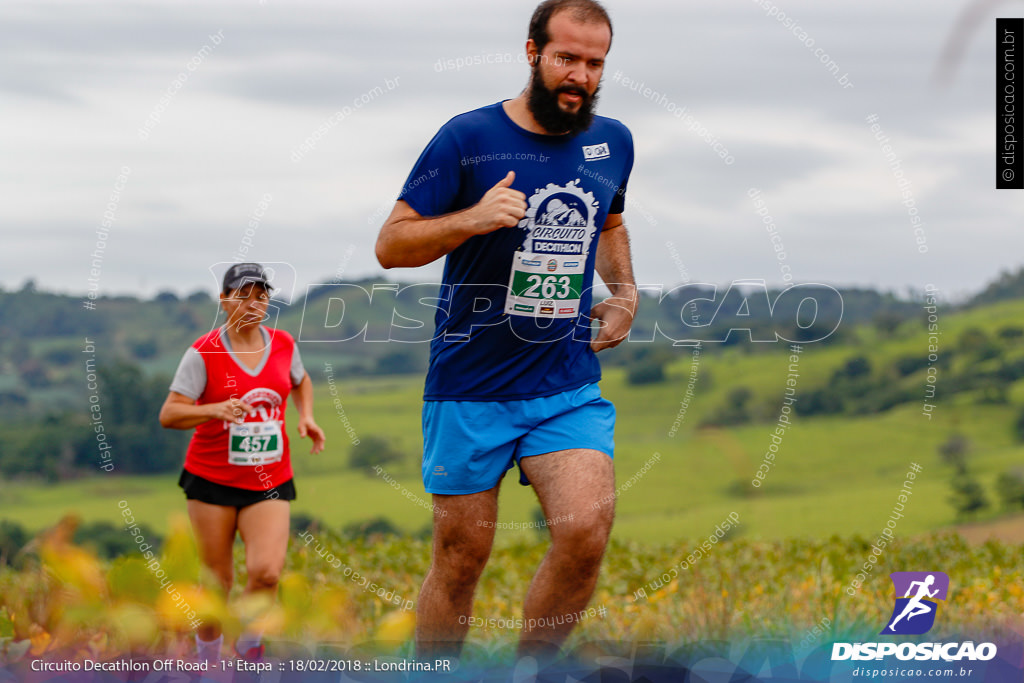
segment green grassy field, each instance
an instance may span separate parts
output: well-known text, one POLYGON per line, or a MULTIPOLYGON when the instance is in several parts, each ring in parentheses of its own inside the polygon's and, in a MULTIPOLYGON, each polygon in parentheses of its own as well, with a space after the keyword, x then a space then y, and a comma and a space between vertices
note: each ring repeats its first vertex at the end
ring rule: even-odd
MULTIPOLYGON (((630 387, 621 368, 606 370, 602 390, 617 405, 616 470, 619 484, 637 475, 634 484, 619 496, 615 536, 622 540, 663 542, 704 537, 733 510, 741 516, 740 536, 767 539, 855 534, 876 535, 887 521, 912 461, 922 466, 897 533, 908 536, 950 525, 956 520, 948 501, 950 470, 938 460, 936 448, 957 430, 971 441, 971 462, 983 485, 991 492, 997 474, 1022 460, 1024 448, 1013 441, 1010 428, 1024 387, 1014 385, 1009 405, 978 405, 966 394, 941 402, 931 421, 922 415, 919 404, 905 405, 877 416, 794 418, 759 491, 748 486, 767 452, 774 421, 726 429, 695 429, 701 417, 722 403, 731 388, 743 383, 760 403, 783 397, 789 355, 781 344, 766 353, 744 354, 737 350, 700 356, 698 371, 701 381, 677 430, 673 432, 693 363, 690 348, 679 348, 664 383, 630 387), (649 472, 638 473, 650 461, 649 472)), ((328 449, 313 457, 293 433, 293 453, 299 497, 293 510, 308 513, 335 527, 382 515, 409 533, 422 529, 430 520, 419 476, 421 376, 334 380, 339 404, 330 394, 323 363, 306 364, 316 386, 316 417, 328 434, 328 449), (407 457, 387 470, 406 490, 396 490, 379 476, 356 473, 347 466, 353 438, 385 437, 407 457)), ((53 524, 64 512, 75 512, 86 520, 120 520, 118 502, 125 499, 139 518, 158 530, 165 529, 169 513, 185 511, 175 475, 128 477, 102 473, 96 477, 49 486, 7 482, 0 484, 0 516, 36 530, 53 524)), ((920 330, 907 329, 884 342, 870 338, 871 329, 860 328, 858 342, 832 347, 806 347, 800 358, 798 391, 823 381, 850 356, 864 352, 879 366, 901 355, 924 352, 920 330)), ((950 317, 944 330, 950 341, 970 325, 992 328, 1024 315, 1024 303, 1012 303, 950 317)), ((537 505, 532 493, 509 477, 501 495, 502 522, 530 522, 537 505)), ((535 536, 534 531, 501 531, 507 538, 535 536)))
MULTIPOLYGON (((927 340, 918 321, 884 336, 868 325, 855 328, 840 345, 806 345, 799 359, 796 397, 822 386, 854 356, 869 357, 873 375, 920 388, 920 398, 880 414, 792 417, 760 489, 749 484, 765 459, 790 370, 788 345, 718 349, 695 358, 689 348, 677 347, 664 382, 632 386, 623 367, 606 368, 602 392, 617 405, 616 474, 620 487, 614 532, 591 605, 596 611, 575 630, 569 645, 589 641, 785 638, 807 650, 821 642, 872 637, 892 609, 890 572, 934 568, 947 572, 956 588, 956 607, 945 612, 933 637, 969 632, 977 638, 1019 637, 1024 632, 1020 516, 1002 518, 999 526, 1017 542, 977 542, 942 530, 957 523, 950 501, 952 470, 937 453, 953 433, 967 438, 969 466, 994 504, 981 521, 1000 516, 994 483, 999 474, 1021 463, 1024 450, 1012 428, 1024 402, 1024 379, 1009 386, 1005 403, 991 402, 978 390, 943 393, 943 382, 1024 353, 1024 344, 1002 343, 1001 357, 977 362, 964 352, 939 369, 933 417, 924 416, 925 369, 901 379, 890 370, 898 359, 927 354, 927 340), (921 467, 893 535, 873 571, 854 582, 893 510, 913 462, 921 467), (761 421, 728 428, 698 428, 742 385, 761 421), (698 548, 731 514, 740 524, 705 554, 698 548), (700 378, 684 413, 679 413, 693 371, 700 378)), ((278 604, 265 614, 267 633, 288 642, 389 641, 389 651, 410 653, 414 602, 430 559, 429 539, 401 537, 350 538, 336 532, 347 524, 383 517, 410 535, 427 529, 431 518, 419 474, 422 376, 342 378, 338 361, 319 351, 304 356, 316 388, 316 417, 327 433, 328 449, 315 457, 291 429, 299 499, 293 511, 313 515, 329 527, 291 543, 278 604), (384 438, 405 457, 386 468, 397 489, 381 476, 360 473, 348 466, 354 439, 384 438)), ((138 554, 106 561, 59 542, 60 532, 42 536, 22 568, 0 567, 0 629, 22 653, 68 652, 88 642, 89 652, 107 658, 129 651, 186 652, 193 642, 176 604, 163 597, 138 554)), ((0 517, 40 532, 71 512, 86 521, 121 523, 122 504, 140 521, 166 536, 161 560, 190 603, 224 619, 227 632, 238 633, 240 617, 194 584, 198 564, 175 475, 119 476, 116 472, 53 485, 0 480, 0 517)), ((494 556, 482 576, 473 611, 489 627, 474 626, 469 635, 470 652, 512 648, 517 632, 511 625, 547 545, 540 530, 499 529, 494 556)), ((991 334, 1024 318, 1024 300, 942 318, 941 348, 954 348, 963 332, 975 326, 991 334)), ((531 523, 538 508, 533 493, 510 477, 501 493, 500 522, 531 523)), ((236 546, 236 569, 243 574, 243 550, 236 546)))
MULTIPOLYGON (((870 325, 854 328, 841 344, 803 346, 796 397, 825 384, 851 357, 868 357, 875 375, 920 388, 920 398, 880 414, 793 418, 760 489, 749 485, 765 458, 789 371, 789 349, 784 344, 714 350, 695 363, 690 348, 676 347, 664 382, 634 387, 623 368, 607 368, 601 390, 617 405, 616 476, 621 486, 614 532, 590 607, 598 612, 583 619, 567 643, 764 638, 787 638, 802 653, 833 640, 871 640, 892 610, 891 571, 939 569, 949 574, 954 595, 928 638, 1019 639, 1024 630, 1024 543, 978 542, 941 530, 957 523, 949 501, 952 470, 936 452, 954 433, 967 438, 969 466, 994 504, 981 521, 1000 515, 993 487, 998 474, 1021 464, 1024 448, 1011 429, 1024 404, 1024 379, 1009 386, 1005 403, 991 402, 979 391, 943 392, 944 382, 1024 355, 1024 344, 1006 338, 999 357, 980 362, 963 352, 939 369, 933 417, 922 415, 926 383, 923 369, 904 379, 891 373, 894 361, 927 353, 927 339, 918 320, 886 336, 870 325), (733 428, 697 428, 703 419, 719 410, 739 385, 750 389, 752 408, 766 419, 733 428), (874 541, 889 520, 912 462, 921 466, 894 534, 871 571, 860 578, 874 541), (734 512, 740 525, 705 553, 699 545, 734 512), (683 418, 679 411, 693 370, 700 379, 683 418)), ((336 533, 344 525, 383 516, 407 533, 422 532, 431 520, 419 475, 422 376, 339 378, 345 357, 331 358, 321 347, 303 356, 316 388, 316 416, 328 436, 328 450, 313 457, 294 433, 294 411, 289 415, 299 498, 293 510, 314 516, 329 525, 291 543, 277 604, 262 617, 273 656, 286 654, 276 643, 380 642, 381 651, 410 655, 414 614, 410 611, 430 561, 430 539, 402 537, 349 538, 336 533), (405 458, 386 469, 400 487, 348 467, 354 439, 386 438, 405 458)), ((182 653, 193 647, 191 628, 137 553, 107 561, 60 541, 61 532, 40 537, 19 568, 0 566, 0 660, 16 650, 22 657, 78 653, 103 659, 129 652, 182 653)), ((121 524, 121 501, 145 524, 166 535, 159 560, 190 606, 223 620, 230 641, 241 630, 241 613, 253 609, 237 599, 229 609, 195 583, 199 567, 176 475, 120 476, 115 472, 52 485, 0 480, 0 519, 14 520, 34 532, 52 526, 66 513, 121 524)), ((513 648, 524 594, 548 545, 537 530, 502 530, 475 597, 474 615, 487 625, 471 628, 467 652, 483 653, 513 648)), ((964 332, 977 327, 991 335, 1024 319, 1024 300, 941 317, 940 349, 953 349, 964 332)), ((509 479, 500 498, 500 522, 533 522, 537 504, 530 490, 509 479)), ((1002 518, 1002 529, 1024 525, 1024 516, 1002 518)), ((236 571, 243 575, 243 548, 235 546, 236 571)))

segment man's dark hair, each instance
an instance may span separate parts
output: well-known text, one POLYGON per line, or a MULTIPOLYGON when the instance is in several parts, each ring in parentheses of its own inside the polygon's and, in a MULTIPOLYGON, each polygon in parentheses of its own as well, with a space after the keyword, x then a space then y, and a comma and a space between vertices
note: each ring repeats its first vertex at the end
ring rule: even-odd
POLYGON ((528 38, 533 40, 540 53, 551 39, 548 30, 549 21, 554 14, 563 11, 570 11, 574 20, 585 23, 604 23, 608 25, 611 35, 612 27, 610 18, 604 7, 595 0, 544 0, 536 9, 531 19, 529 29, 528 38))

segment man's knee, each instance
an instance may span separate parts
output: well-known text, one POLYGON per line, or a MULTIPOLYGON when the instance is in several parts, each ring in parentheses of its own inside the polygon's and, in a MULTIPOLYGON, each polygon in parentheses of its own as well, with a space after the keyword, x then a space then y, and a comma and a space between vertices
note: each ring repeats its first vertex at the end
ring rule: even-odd
POLYGON ((471 536, 467 538, 461 538, 449 543, 438 543, 433 560, 434 567, 446 582, 468 585, 475 584, 487 563, 491 549, 491 539, 471 536))
POLYGON ((583 515, 573 514, 570 520, 550 520, 550 528, 553 544, 570 553, 582 564, 598 564, 606 548, 612 525, 612 515, 608 512, 596 510, 583 515))

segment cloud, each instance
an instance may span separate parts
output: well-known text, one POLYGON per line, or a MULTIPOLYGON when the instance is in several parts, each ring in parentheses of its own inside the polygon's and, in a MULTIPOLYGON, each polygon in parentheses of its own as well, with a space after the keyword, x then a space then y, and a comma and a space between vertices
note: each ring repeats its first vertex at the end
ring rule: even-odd
MULTIPOLYGON (((11 265, 0 276, 5 288, 31 277, 68 291, 85 290, 87 248, 120 166, 133 168, 110 240, 103 285, 107 292, 207 287, 205 266, 231 257, 254 206, 265 192, 274 196, 255 245, 258 258, 294 261, 300 280, 313 281, 333 273, 348 245, 358 249, 346 271, 354 278, 381 272, 371 255, 375 231, 422 148, 441 124, 457 113, 519 94, 529 74, 515 58, 522 51, 532 2, 483 7, 474 3, 296 4, 272 1, 186 4, 0 6, 0 88, 10 101, 0 135, 5 214, 18 236, 4 245, 11 265), (498 54, 512 58, 456 69, 436 68, 448 59, 498 54), (292 152, 331 120, 337 120, 296 163, 292 152), (137 132, 158 109, 160 118, 143 141, 137 132), (379 88, 383 90, 359 108, 353 104, 379 88), (203 53, 220 30, 223 42, 203 53)), ((760 277, 779 283, 777 264, 745 192, 761 187, 786 242, 795 276, 896 288, 937 280, 951 289, 979 288, 1002 267, 1015 267, 1021 210, 1013 195, 991 190, 992 106, 988 85, 994 51, 984 36, 969 36, 953 82, 939 90, 928 80, 963 3, 787 2, 785 9, 814 42, 812 48, 752 0, 737 3, 609 2, 616 29, 601 96, 600 113, 623 120, 635 134, 637 159, 629 197, 657 220, 657 226, 630 212, 636 270, 645 281, 676 282, 679 269, 665 254, 665 241, 687 246, 682 258, 700 278, 717 282, 760 277), (864 118, 873 112, 889 135, 928 223, 929 255, 918 254, 894 177, 864 118), (610 81, 616 70, 644 83, 690 113, 736 158, 731 166, 663 105, 610 81), (812 49, 821 47, 855 86, 844 89, 812 49)), ((400 275, 413 278, 441 273, 437 264, 400 275)))

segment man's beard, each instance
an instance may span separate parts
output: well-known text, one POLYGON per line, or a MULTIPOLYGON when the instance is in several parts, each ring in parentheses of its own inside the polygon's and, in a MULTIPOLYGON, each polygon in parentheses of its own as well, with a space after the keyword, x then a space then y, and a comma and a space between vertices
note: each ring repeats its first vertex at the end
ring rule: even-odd
POLYGON ((532 115, 539 125, 551 134, 562 134, 575 135, 589 128, 593 119, 599 88, 591 95, 581 86, 571 85, 560 86, 552 90, 545 86, 539 65, 534 67, 528 91, 527 105, 532 115), (559 94, 564 92, 578 94, 581 99, 579 108, 575 113, 563 111, 559 106, 559 94))

